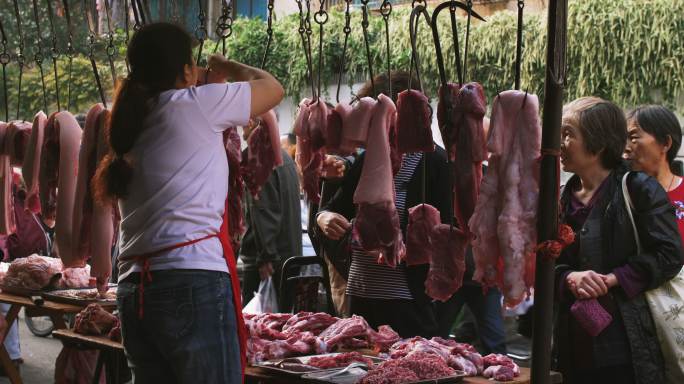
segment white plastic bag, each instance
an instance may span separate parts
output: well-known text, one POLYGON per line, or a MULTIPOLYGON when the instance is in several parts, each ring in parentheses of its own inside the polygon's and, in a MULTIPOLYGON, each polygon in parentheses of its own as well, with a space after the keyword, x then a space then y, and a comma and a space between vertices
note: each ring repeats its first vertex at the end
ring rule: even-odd
POLYGON ((265 313, 274 313, 278 312, 277 295, 272 277, 268 277, 268 278, 260 282, 258 292, 255 292, 253 297, 243 309, 244 313, 256 314, 265 313))
POLYGON ((667 383, 684 383, 684 315, 681 315, 684 304, 684 267, 677 276, 655 289, 646 292, 646 298, 655 323, 658 338, 661 343, 661 348, 665 361, 665 371, 667 383))

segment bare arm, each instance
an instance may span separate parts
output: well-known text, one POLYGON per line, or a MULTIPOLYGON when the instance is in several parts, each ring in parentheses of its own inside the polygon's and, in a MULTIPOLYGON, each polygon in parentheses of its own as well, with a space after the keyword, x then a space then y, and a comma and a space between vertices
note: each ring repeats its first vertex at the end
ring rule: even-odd
POLYGON ((249 83, 251 88, 251 107, 250 116, 255 117, 264 113, 278 105, 282 100, 284 96, 284 90, 279 81, 266 71, 226 59, 219 55, 212 55, 209 59, 208 64, 209 68, 219 76, 223 77, 229 81, 245 81, 249 83))

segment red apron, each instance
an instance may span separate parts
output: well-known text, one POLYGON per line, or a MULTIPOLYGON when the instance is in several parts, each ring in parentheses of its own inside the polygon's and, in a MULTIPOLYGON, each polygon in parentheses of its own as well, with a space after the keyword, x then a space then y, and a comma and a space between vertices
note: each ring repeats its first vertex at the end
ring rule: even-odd
POLYGON ((222 245, 224 257, 229 270, 233 296, 233 303, 235 308, 235 312, 239 342, 241 361, 242 380, 244 383, 244 373, 247 362, 246 351, 247 334, 242 313, 242 306, 240 292, 240 288, 234 252, 231 245, 228 230, 229 219, 228 218, 228 203, 227 200, 222 224, 219 233, 212 234, 201 238, 177 244, 152 252, 146 254, 133 256, 126 259, 142 263, 142 270, 140 278, 139 295, 139 317, 142 318, 144 313, 143 309, 144 299, 144 282, 152 282, 152 276, 150 270, 150 258, 160 255, 171 250, 182 248, 211 238, 217 237, 222 245))

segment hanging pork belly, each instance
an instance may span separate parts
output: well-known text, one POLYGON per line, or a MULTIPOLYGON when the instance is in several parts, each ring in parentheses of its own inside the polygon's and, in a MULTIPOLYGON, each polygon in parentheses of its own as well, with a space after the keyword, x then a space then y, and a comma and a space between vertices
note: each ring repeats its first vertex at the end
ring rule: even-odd
POLYGON ((491 154, 487 171, 483 181, 479 200, 470 223, 470 228, 475 237, 473 241, 473 250, 476 267, 474 278, 486 286, 498 286, 503 293, 506 305, 513 307, 522 301, 534 282, 535 250, 537 239, 536 223, 538 204, 541 145, 541 130, 538 97, 518 91, 507 91, 501 93, 494 101, 487 148, 491 154))
POLYGON ((357 206, 357 214, 354 226, 353 235, 367 253, 378 258, 378 262, 383 262, 390 266, 394 266, 405 257, 405 247, 403 241, 398 214, 395 206, 394 195, 395 195, 388 137, 391 121, 396 113, 396 109, 391 99, 381 94, 372 112, 372 117, 367 132, 366 153, 360 179, 354 195, 354 202, 357 206))
POLYGON ((76 182, 76 173, 82 132, 78 123, 72 114, 65 110, 56 114, 53 119, 49 119, 46 127, 43 146, 41 152, 41 163, 39 175, 39 189, 43 219, 47 221, 55 220, 55 241, 60 257, 64 256, 66 260, 71 260, 74 251, 72 241, 72 223, 76 182))
POLYGON ((48 120, 46 115, 42 111, 37 113, 34 118, 30 136, 22 168, 22 175, 27 189, 26 207, 33 213, 40 213, 41 208, 39 196, 39 172, 41 151, 44 139, 44 131, 48 120))

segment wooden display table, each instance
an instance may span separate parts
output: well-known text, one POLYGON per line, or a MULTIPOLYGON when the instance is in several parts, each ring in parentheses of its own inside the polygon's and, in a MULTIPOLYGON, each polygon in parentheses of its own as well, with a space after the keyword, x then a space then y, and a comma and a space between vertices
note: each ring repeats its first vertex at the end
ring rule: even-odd
POLYGON ((105 370, 106 383, 119 383, 120 375, 119 367, 121 362, 125 360, 124 348, 121 342, 114 341, 102 336, 96 336, 84 335, 76 333, 73 330, 62 329, 53 331, 52 336, 61 340, 65 346, 73 347, 81 349, 95 350, 99 351, 95 372, 92 380, 93 384, 98 383, 103 367, 105 370))
MULTIPOLYGON (((317 381, 309 381, 301 379, 297 377, 288 377, 271 372, 258 367, 247 367, 245 374, 250 383, 265 383, 282 384, 321 383, 317 381)), ((521 367, 521 375, 514 381, 505 382, 505 384, 530 384, 530 368, 521 367)), ((500 383, 504 384, 504 382, 498 382, 487 379, 483 377, 465 377, 461 383, 466 384, 495 384, 500 383)), ((562 374, 555 372, 551 372, 551 384, 562 384, 562 374)))
MULTIPOLYGON (((21 309, 23 307, 33 315, 38 316, 47 316, 51 318, 55 329, 65 329, 67 326, 64 320, 64 315, 77 313, 81 311, 83 307, 74 305, 45 301, 40 305, 35 304, 30 298, 2 292, 0 292, 0 303, 10 304, 10 308, 6 316, 5 315, 8 326, 3 335, 3 340, 7 335, 12 325, 16 320, 21 309)), ((23 383, 18 370, 12 361, 3 343, 0 343, 0 362, 12 384, 19 384, 23 383)))

